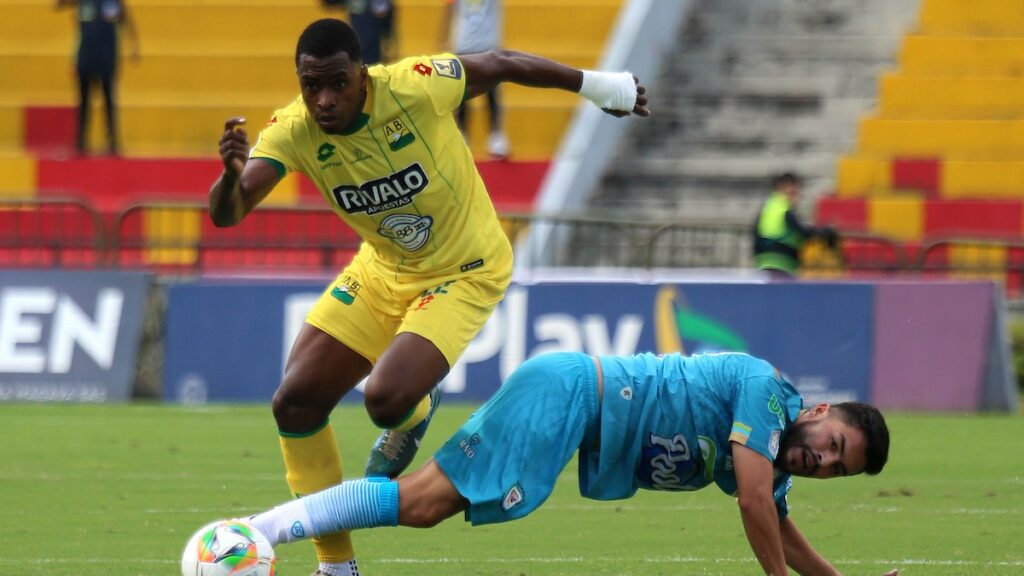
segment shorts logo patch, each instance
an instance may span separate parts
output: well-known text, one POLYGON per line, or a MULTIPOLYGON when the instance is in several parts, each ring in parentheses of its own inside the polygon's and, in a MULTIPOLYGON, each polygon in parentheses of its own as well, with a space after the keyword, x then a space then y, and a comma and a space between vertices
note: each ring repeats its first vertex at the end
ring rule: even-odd
POLYGON ((346 305, 351 305, 354 301, 361 287, 359 282, 349 274, 342 278, 342 283, 332 288, 331 292, 331 296, 346 305))
POLYGON ((305 531, 300 521, 295 521, 292 525, 290 529, 291 535, 297 538, 303 538, 305 535, 305 531))
POLYGON ((473 447, 477 445, 481 442, 481 437, 475 433, 467 439, 464 439, 459 442, 459 446, 462 450, 467 459, 471 459, 475 457, 475 450, 473 447))
POLYGON ((525 495, 520 485, 517 483, 508 490, 503 499, 502 504, 502 508, 504 511, 508 511, 512 508, 522 503, 525 499, 525 495))
POLYGON ((462 77, 462 67, 460 61, 456 59, 432 59, 431 62, 438 75, 439 76, 457 80, 462 77))
POLYGON ((771 434, 768 447, 770 453, 773 459, 776 458, 778 453, 780 442, 781 430, 774 430, 771 434))
POLYGON ((396 118, 388 122, 381 128, 384 138, 387 142, 389 147, 392 151, 396 151, 412 143, 415 139, 414 135, 404 124, 400 119, 396 118))
POLYGON ((479 259, 472 262, 460 266, 460 272, 467 272, 481 267, 485 264, 483 259, 479 259))
POLYGON ((627 401, 632 399, 633 393, 631 387, 626 387, 620 390, 620 396, 627 401))
POLYGON ((415 311, 425 310, 429 304, 435 300, 438 296, 442 296, 448 294, 447 287, 456 282, 456 280, 450 280, 432 289, 425 290, 421 295, 420 300, 415 311))

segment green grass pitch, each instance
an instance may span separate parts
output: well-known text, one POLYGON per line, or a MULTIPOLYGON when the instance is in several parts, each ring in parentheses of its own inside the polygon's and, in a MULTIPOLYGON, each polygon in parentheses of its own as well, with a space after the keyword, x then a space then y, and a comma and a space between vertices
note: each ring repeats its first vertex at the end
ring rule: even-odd
MULTIPOLYGON (((26 575, 177 575, 181 550, 190 533, 209 520, 256 512, 288 498, 272 419, 268 406, 216 406, 197 408, 137 404, 76 406, 0 405, 4 436, 0 457, 0 573, 26 575)), ((894 440, 889 465, 880 476, 822 481, 797 479, 790 500, 793 518, 822 553, 847 574, 878 574, 898 566, 904 575, 1022 574, 1024 565, 1024 416, 888 415, 894 440)), ((712 487, 696 493, 640 493, 635 499, 597 503, 577 496, 575 466, 569 466, 547 505, 523 521, 474 529, 456 517, 431 530, 391 528, 357 532, 354 536, 361 567, 367 575, 459 574, 529 576, 558 575, 725 575, 761 573, 746 543, 734 500, 712 487)), ((376 435, 360 405, 337 409, 333 421, 349 474, 360 477, 368 447, 376 435)), ((470 413, 471 407, 442 405, 417 462, 422 462, 470 413)), ((312 544, 304 542, 278 548, 282 576, 306 576, 314 567, 312 544)))

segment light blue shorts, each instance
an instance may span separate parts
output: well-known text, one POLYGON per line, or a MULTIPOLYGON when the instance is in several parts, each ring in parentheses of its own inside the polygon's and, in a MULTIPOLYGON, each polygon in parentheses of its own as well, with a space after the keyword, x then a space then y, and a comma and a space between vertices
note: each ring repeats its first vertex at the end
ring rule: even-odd
POLYGON ((597 376, 593 360, 589 355, 574 352, 546 354, 530 359, 517 368, 493 397, 471 416, 433 457, 462 496, 471 502, 465 518, 475 525, 503 522, 526 516, 545 501, 553 489, 558 477, 582 443, 596 441, 598 426, 597 376))

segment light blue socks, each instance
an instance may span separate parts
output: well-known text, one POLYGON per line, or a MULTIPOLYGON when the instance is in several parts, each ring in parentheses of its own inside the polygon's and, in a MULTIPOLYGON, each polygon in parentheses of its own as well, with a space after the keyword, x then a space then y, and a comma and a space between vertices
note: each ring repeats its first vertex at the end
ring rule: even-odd
POLYGON ((398 483, 391 481, 369 480, 363 479, 344 482, 327 489, 278 506, 273 509, 250 518, 249 522, 269 539, 272 545, 348 530, 386 526, 396 526, 398 522, 398 483))

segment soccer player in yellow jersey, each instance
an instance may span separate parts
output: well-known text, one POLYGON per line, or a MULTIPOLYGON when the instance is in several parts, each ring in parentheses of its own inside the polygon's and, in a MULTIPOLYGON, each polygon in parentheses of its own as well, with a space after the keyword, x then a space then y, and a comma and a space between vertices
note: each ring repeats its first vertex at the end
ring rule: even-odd
MULTIPOLYGON (((358 39, 350 27, 340 20, 324 19, 310 24, 299 38, 294 59, 302 96, 276 112, 251 149, 242 118, 228 119, 219 146, 225 170, 210 189, 210 217, 217 226, 234 226, 259 204, 288 172, 299 171, 314 181, 333 210, 360 234, 364 242, 356 257, 322 293, 295 342, 273 404, 289 486, 295 495, 313 493, 342 481, 342 465, 328 417, 338 401, 365 377, 364 402, 372 422, 385 429, 371 451, 366 477, 395 478, 410 464, 439 399, 436 386, 488 319, 510 282, 513 253, 451 112, 464 100, 487 92, 502 81, 577 92, 615 116, 647 115, 645 90, 631 74, 583 71, 525 53, 502 51, 463 56, 448 54, 410 58, 385 66, 363 67, 358 39)), ((316 574, 335 576, 359 574, 347 531, 315 541, 320 565, 316 574)))

